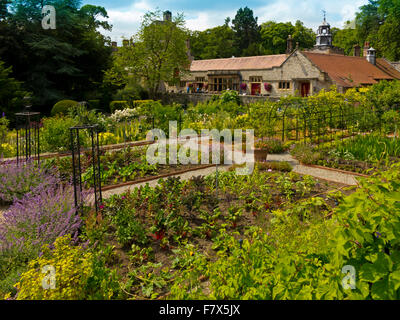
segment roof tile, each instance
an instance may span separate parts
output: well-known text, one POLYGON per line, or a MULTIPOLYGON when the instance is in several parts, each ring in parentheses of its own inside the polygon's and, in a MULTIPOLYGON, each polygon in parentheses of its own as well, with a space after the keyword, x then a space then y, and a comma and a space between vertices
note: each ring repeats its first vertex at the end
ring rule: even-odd
POLYGON ((380 80, 389 80, 394 78, 394 77, 367 61, 366 58, 361 57, 347 56, 331 54, 316 53, 304 51, 302 53, 315 65, 322 71, 326 72, 337 83, 345 87, 353 87, 365 84, 373 84, 380 80))
POLYGON ((267 69, 280 66, 286 59, 289 56, 285 54, 281 54, 279 55, 275 55, 255 56, 251 57, 229 58, 216 59, 204 60, 194 60, 191 65, 190 70, 191 72, 200 71, 223 70, 250 70, 267 69))

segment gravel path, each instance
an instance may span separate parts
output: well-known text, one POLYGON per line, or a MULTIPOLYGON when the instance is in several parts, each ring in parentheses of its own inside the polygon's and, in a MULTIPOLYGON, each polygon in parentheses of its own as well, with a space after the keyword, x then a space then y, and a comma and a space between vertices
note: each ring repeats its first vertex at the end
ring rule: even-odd
MULTIPOLYGON (((288 153, 282 154, 271 154, 267 156, 267 161, 286 161, 290 163, 293 167, 293 171, 301 174, 305 174, 313 176, 319 178, 331 181, 348 185, 357 185, 356 176, 350 174, 346 174, 329 170, 317 168, 310 167, 302 165, 288 153)), ((123 187, 116 189, 103 192, 103 198, 107 198, 113 195, 123 193, 129 190, 133 190, 137 187, 144 186, 147 184, 151 187, 157 186, 158 180, 159 179, 151 181, 123 187)), ((174 177, 179 176, 183 180, 187 180, 193 177, 203 175, 203 176, 208 175, 216 171, 214 166, 210 168, 202 169, 181 174, 174 175, 174 177)), ((227 171, 230 166, 229 165, 225 166, 218 166, 219 171, 227 171)))
POLYGON ((0 206, 0 222, 1 220, 3 215, 9 207, 7 206, 0 206))
POLYGON ((356 175, 347 174, 329 170, 311 167, 302 165, 288 153, 284 154, 272 154, 267 156, 267 161, 286 161, 290 163, 293 167, 293 171, 301 174, 305 174, 313 176, 319 178, 348 185, 357 185, 356 175))

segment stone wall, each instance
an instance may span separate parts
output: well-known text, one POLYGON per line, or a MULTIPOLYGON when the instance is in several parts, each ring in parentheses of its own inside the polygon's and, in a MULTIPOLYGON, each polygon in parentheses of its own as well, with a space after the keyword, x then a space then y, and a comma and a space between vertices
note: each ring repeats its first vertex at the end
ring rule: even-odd
MULTIPOLYGON (((191 103, 195 105, 201 102, 205 102, 211 100, 214 95, 213 94, 197 93, 190 94, 182 93, 164 93, 157 98, 162 101, 163 104, 172 104, 173 102, 181 104, 185 104, 187 105, 191 103)), ((267 101, 267 100, 271 101, 275 101, 279 100, 279 97, 259 96, 252 96, 248 95, 244 96, 240 95, 240 100, 242 104, 247 104, 267 101)))

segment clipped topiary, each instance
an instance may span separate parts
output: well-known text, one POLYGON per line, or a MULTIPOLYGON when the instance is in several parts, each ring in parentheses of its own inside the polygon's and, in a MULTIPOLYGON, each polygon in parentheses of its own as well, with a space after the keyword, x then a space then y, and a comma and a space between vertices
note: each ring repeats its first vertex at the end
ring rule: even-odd
POLYGON ((71 100, 61 100, 54 105, 51 111, 51 115, 54 116, 58 114, 68 115, 69 109, 79 104, 77 101, 71 100))
POLYGON ((147 100, 135 100, 133 101, 133 105, 135 108, 140 106, 144 104, 151 103, 155 102, 154 101, 154 100, 149 99, 147 100))
POLYGON ((112 101, 110 104, 110 109, 111 113, 113 113, 117 110, 122 110, 128 108, 129 106, 127 101, 112 101))

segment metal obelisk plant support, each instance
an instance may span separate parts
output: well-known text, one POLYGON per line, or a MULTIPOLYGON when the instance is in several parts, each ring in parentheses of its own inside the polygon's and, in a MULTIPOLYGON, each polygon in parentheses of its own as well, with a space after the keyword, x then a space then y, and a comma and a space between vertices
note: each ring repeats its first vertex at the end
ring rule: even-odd
POLYGON ((81 161, 81 132, 86 131, 90 137, 91 149, 90 147, 91 155, 91 164, 93 172, 93 182, 92 180, 94 191, 94 201, 96 213, 99 211, 102 200, 101 181, 100 160, 99 137, 97 127, 96 125, 83 125, 70 128, 70 138, 72 157, 73 181, 75 205, 77 210, 81 210, 83 206, 82 192, 83 192, 82 170, 81 161))
POLYGON ((29 97, 25 97, 26 104, 24 112, 15 113, 16 119, 16 131, 17 135, 16 139, 17 149, 17 156, 16 154, 17 165, 23 161, 27 161, 33 157, 40 163, 40 112, 31 112, 31 106, 29 103, 29 97))

